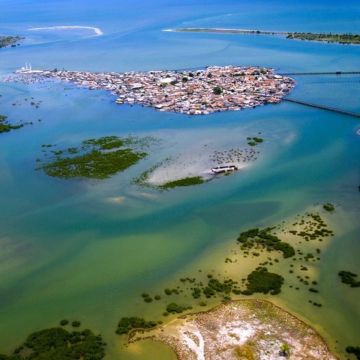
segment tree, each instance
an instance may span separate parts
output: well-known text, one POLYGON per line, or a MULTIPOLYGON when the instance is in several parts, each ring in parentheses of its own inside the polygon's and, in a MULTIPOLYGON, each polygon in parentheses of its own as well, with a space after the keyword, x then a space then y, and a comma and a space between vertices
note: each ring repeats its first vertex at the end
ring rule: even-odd
POLYGON ((219 95, 222 94, 223 90, 221 87, 217 86, 213 88, 213 92, 215 95, 219 95))

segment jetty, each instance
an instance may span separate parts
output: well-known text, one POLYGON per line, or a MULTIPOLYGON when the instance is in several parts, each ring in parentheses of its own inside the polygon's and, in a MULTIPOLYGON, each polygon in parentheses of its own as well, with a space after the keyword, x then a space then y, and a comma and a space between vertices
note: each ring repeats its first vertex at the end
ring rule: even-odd
POLYGON ((360 75, 360 71, 336 71, 334 72, 295 72, 279 73, 280 75, 287 76, 298 76, 317 75, 360 75))
POLYGON ((290 98, 284 98, 283 100, 288 102, 302 105, 310 107, 324 110, 339 113, 344 115, 351 116, 356 118, 360 118, 360 114, 352 112, 329 106, 316 104, 314 103, 294 99, 290 98))

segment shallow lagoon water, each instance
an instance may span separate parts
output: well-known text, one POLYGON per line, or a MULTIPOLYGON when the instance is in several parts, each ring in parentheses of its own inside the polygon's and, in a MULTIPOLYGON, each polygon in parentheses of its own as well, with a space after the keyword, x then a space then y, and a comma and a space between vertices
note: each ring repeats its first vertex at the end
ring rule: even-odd
MULTIPOLYGON (((319 271, 323 309, 304 304, 305 293, 300 296, 286 290, 274 300, 315 326, 342 356, 344 347, 357 341, 359 332, 359 292, 341 285, 336 275, 338 270, 347 269, 359 273, 358 242, 360 139, 356 132, 360 125, 355 118, 286 103, 237 112, 229 112, 197 117, 161 112, 138 106, 116 106, 113 97, 105 92, 77 89, 70 84, 50 83, 35 85, 0 83, 0 112, 9 116, 10 121, 33 121, 33 125, 0 136, 0 249, 0 350, 9 352, 31 331, 56 324, 62 318, 79 318, 84 325, 102 333, 109 345, 109 359, 118 359, 122 341, 113 333, 120 316, 137 315, 158 316, 160 309, 144 303, 139 295, 172 283, 180 273, 223 259, 218 253, 248 227, 272 225, 302 212, 311 205, 330 201, 340 207, 332 222, 338 233, 324 252, 319 271), (149 157, 127 171, 105 181, 66 181, 47 177, 40 171, 35 171, 42 144, 58 144, 65 147, 96 135, 152 135, 161 140, 149 157), (164 192, 136 186, 132 180, 157 162, 204 142, 222 147, 228 141, 231 147, 262 131, 265 141, 259 148, 260 158, 244 171, 198 186, 164 192), (24 99, 32 96, 42 102, 38 110, 28 104, 24 99)), ((122 12, 112 0, 105 6, 94 3, 82 15, 81 4, 49 2, 43 11, 46 2, 22 1, 23 7, 14 6, 8 1, 1 1, 7 12, 2 13, 1 32, 26 33, 27 27, 69 24, 99 26, 106 34, 98 38, 59 36, 54 39, 38 32, 34 41, 18 48, 0 50, 0 73, 7 74, 29 61, 34 67, 116 71, 188 68, 227 64, 272 66, 281 71, 358 70, 360 47, 301 42, 269 37, 166 33, 160 29, 181 26, 233 26, 237 24, 251 28, 274 28, 284 30, 305 30, 305 24, 316 30, 341 31, 358 30, 354 17, 360 11, 356 3, 339 12, 335 4, 298 4, 296 15, 279 3, 271 5, 276 15, 270 20, 263 5, 228 1, 222 5, 188 1, 185 5, 165 2, 125 4, 122 12), (329 6, 328 17, 318 15, 329 6), (310 6, 316 15, 308 17, 310 6), (102 9, 101 17, 94 15, 102 9)), ((322 77, 296 77, 297 86, 290 96, 359 112, 360 107, 359 76, 322 77)), ((155 358, 160 358, 155 346, 147 344, 142 350, 125 352, 121 358, 138 359, 148 358, 147 348, 155 358)), ((172 357, 165 350, 164 359, 172 357)))

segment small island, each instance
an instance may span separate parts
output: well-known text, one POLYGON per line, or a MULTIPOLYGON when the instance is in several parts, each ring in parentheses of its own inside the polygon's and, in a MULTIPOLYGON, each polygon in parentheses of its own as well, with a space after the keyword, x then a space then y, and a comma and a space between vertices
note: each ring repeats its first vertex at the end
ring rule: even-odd
POLYGON ((20 45, 19 42, 25 38, 18 36, 0 36, 0 48, 11 47, 15 47, 20 45))
POLYGON ((77 71, 53 70, 33 70, 29 67, 25 67, 17 71, 8 81, 22 81, 26 83, 51 79, 72 82, 78 86, 94 90, 107 90, 117 97, 116 104, 137 104, 148 107, 152 107, 159 111, 166 111, 194 115, 202 115, 224 111, 251 108, 266 104, 277 104, 295 87, 295 81, 288 77, 276 74, 273 69, 260 67, 212 66, 205 69, 189 71, 162 71, 111 73, 97 73, 77 71))

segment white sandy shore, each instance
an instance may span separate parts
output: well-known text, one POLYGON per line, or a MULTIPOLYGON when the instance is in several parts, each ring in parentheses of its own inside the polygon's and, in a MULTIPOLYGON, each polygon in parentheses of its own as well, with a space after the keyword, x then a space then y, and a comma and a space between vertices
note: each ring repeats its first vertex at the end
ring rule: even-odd
POLYGON ((103 31, 100 28, 96 27, 87 26, 73 25, 67 26, 63 25, 61 26, 39 27, 33 28, 29 28, 28 31, 33 31, 52 30, 65 30, 82 29, 89 30, 93 31, 95 35, 93 36, 101 36, 103 35, 103 31))

